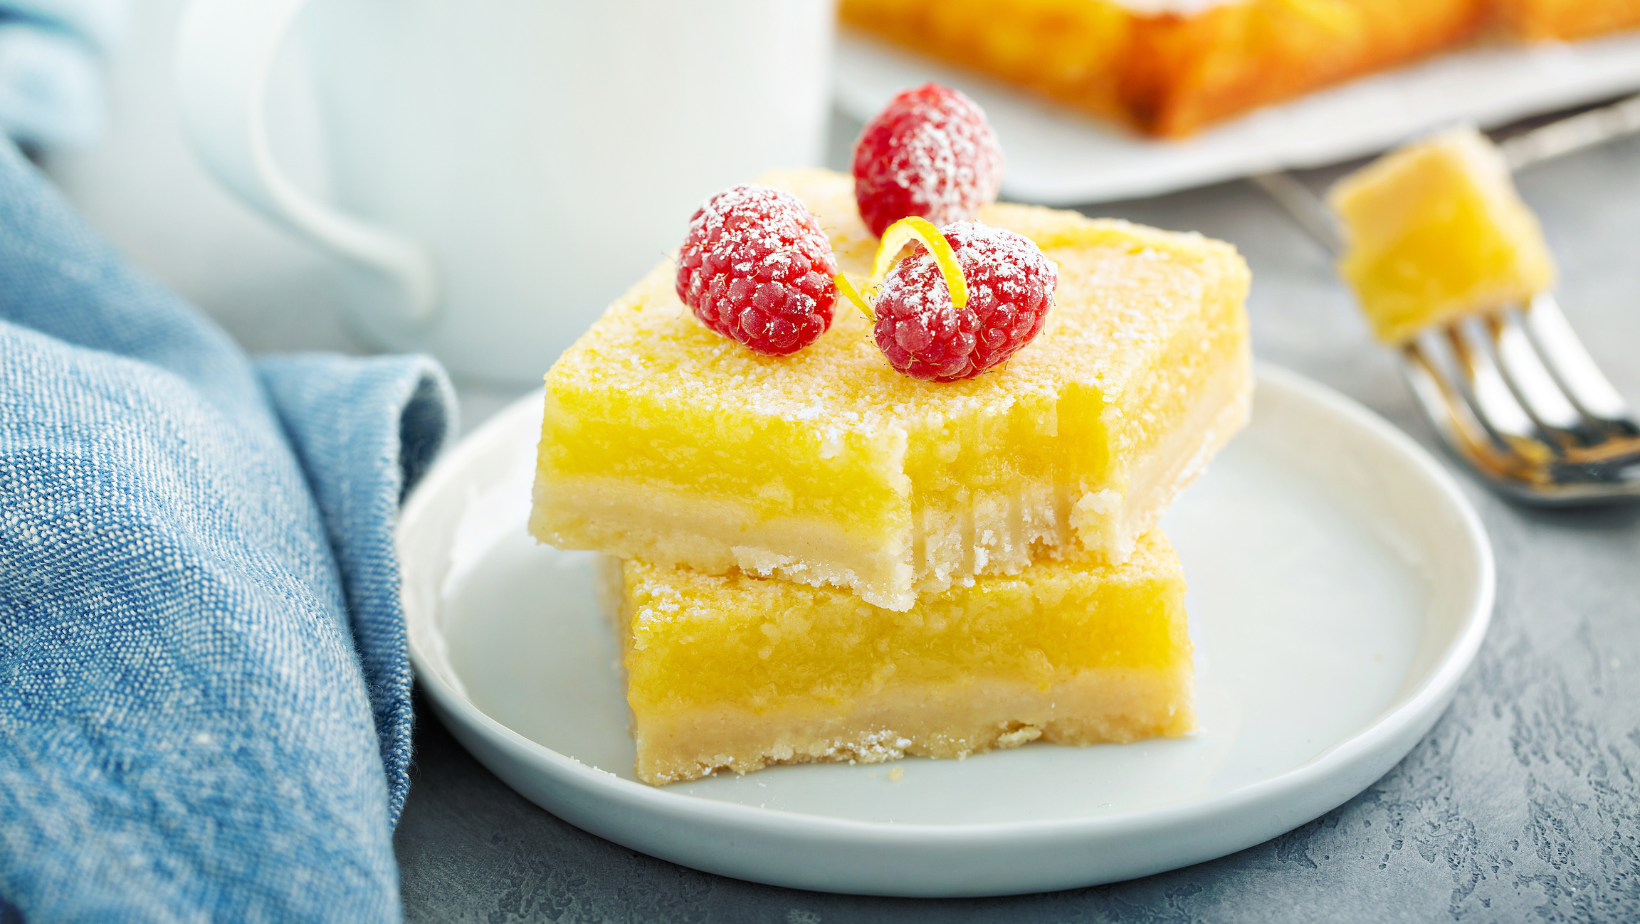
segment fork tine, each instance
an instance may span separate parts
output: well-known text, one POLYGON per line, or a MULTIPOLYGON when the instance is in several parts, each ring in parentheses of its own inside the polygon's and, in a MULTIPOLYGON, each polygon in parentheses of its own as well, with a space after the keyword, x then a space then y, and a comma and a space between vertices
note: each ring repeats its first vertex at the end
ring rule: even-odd
POLYGON ((1433 354, 1439 341, 1427 332, 1419 338, 1409 341, 1401 347, 1401 369, 1427 418, 1437 429, 1445 442, 1482 474, 1500 484, 1519 480, 1525 467, 1502 439, 1483 423, 1467 397, 1433 354))
MULTIPOLYGON (((1461 331, 1427 331, 1401 348, 1401 368, 1417 400, 1447 446, 1495 486, 1523 500, 1539 504, 1572 505, 1610 500, 1620 497, 1640 497, 1640 440, 1607 440, 1590 449, 1573 449, 1564 457, 1542 441, 1502 428, 1480 411, 1475 393, 1465 380, 1464 364, 1456 354, 1464 348, 1461 331)), ((1506 387, 1500 382, 1482 388, 1482 393, 1506 387)))
POLYGON ((1500 372, 1490 349, 1491 342, 1482 322, 1476 318, 1460 318, 1445 328, 1445 341, 1450 347, 1464 390, 1477 419, 1508 448, 1533 463, 1542 463, 1560 454, 1560 448, 1522 406, 1500 372))
POLYGON ((1499 371, 1520 405, 1553 442, 1565 450, 1596 444, 1606 436, 1604 430, 1584 417, 1568 398, 1540 358, 1523 326, 1519 313, 1512 308, 1486 318, 1483 323, 1490 336, 1499 371))
POLYGON ((1640 437, 1640 429, 1626 403, 1603 375, 1565 319, 1551 293, 1542 293, 1536 297, 1524 315, 1525 327, 1547 369, 1560 384, 1568 398, 1589 418, 1608 434, 1622 438, 1640 437))
POLYGON ((1400 350, 1404 372, 1427 416, 1453 442, 1472 447, 1485 446, 1494 450, 1499 448, 1497 439, 1479 421, 1468 402, 1430 354, 1430 350, 1421 338, 1408 341, 1400 350))

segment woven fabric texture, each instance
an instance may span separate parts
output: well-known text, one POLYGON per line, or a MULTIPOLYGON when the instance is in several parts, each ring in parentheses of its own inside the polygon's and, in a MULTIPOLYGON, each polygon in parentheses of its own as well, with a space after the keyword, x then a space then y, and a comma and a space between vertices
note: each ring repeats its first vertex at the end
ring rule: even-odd
POLYGON ((283 356, 252 363, 222 331, 170 293, 135 274, 83 224, 14 148, 0 141, 0 914, 30 921, 395 920, 400 916, 391 834, 407 789, 411 715, 409 671, 391 532, 401 498, 453 431, 453 391, 435 363, 422 357, 283 356))

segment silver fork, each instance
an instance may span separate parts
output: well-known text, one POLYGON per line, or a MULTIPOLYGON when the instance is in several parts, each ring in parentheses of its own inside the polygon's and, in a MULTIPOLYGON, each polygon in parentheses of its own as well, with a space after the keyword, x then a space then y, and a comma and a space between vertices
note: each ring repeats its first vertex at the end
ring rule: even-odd
MULTIPOLYGON (((1527 305, 1427 329, 1401 347, 1401 369, 1426 416, 1451 449, 1496 488, 1519 499, 1545 505, 1580 505, 1640 497, 1640 424, 1573 332, 1551 294, 1544 292, 1527 305)), ((1527 131, 1499 144, 1508 165, 1516 171, 1548 159, 1640 130, 1639 95, 1527 131)), ((1334 218, 1319 198, 1289 173, 1270 173, 1250 178, 1332 254, 1342 253, 1341 238, 1334 218)))

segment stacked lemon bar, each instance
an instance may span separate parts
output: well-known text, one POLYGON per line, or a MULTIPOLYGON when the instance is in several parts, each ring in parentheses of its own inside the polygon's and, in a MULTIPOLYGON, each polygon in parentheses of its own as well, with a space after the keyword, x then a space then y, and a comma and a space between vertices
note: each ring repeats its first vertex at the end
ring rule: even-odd
MULTIPOLYGON (((961 756, 1038 739, 1077 744, 1182 734, 1194 728, 1193 673, 1180 563, 1156 523, 1170 502, 1247 419, 1250 397, 1245 264, 1227 243, 1041 208, 989 204, 976 220, 1030 238, 1057 267, 1057 287, 1038 336, 996 369, 958 382, 919 381, 892 369, 872 339, 872 322, 844 305, 819 339, 791 356, 764 356, 708 329, 681 303, 668 260, 615 304, 549 371, 530 532, 545 543, 606 553, 608 604, 623 646, 639 778, 659 784, 786 762, 961 756)), ((878 241, 860 220, 852 178, 819 170, 770 175, 763 182, 794 194, 817 219, 843 273, 866 274, 878 241)))

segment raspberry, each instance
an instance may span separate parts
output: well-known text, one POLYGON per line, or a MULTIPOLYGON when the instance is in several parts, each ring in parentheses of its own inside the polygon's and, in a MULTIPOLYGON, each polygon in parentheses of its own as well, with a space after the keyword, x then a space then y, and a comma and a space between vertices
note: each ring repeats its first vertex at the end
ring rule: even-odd
POLYGON ((960 312, 953 306, 947 285, 934 259, 920 246, 889 273, 875 303, 874 340, 894 368, 915 378, 944 382, 970 378, 997 366, 1039 334, 1053 299, 1058 269, 1033 242, 1014 232, 961 221, 941 229, 955 253, 968 289, 968 302, 960 312))
POLYGON ((1003 172, 1001 148, 981 109, 963 94, 931 82, 917 89, 900 92, 864 130, 855 146, 853 168, 859 212, 872 233, 879 236, 895 221, 910 216, 922 216, 938 226, 973 218, 982 207, 997 199, 1003 172))
POLYGON ((705 326, 758 352, 770 355, 788 355, 815 341, 831 324, 836 291, 832 279, 837 271, 829 240, 801 200, 789 193, 766 186, 740 184, 709 198, 694 214, 678 258, 676 292, 705 326))

